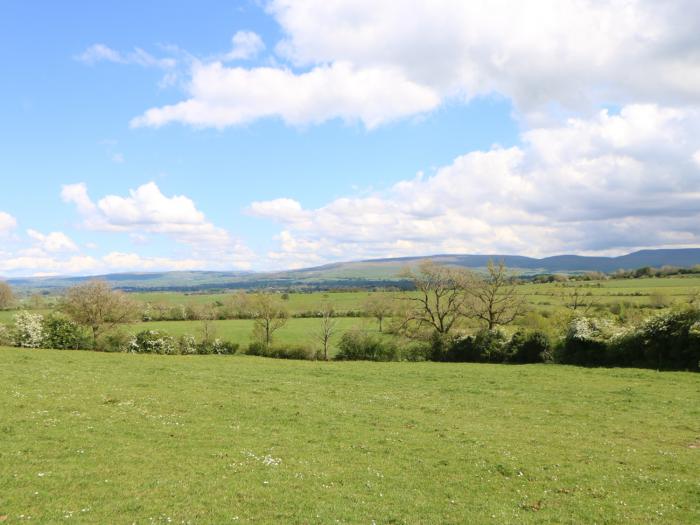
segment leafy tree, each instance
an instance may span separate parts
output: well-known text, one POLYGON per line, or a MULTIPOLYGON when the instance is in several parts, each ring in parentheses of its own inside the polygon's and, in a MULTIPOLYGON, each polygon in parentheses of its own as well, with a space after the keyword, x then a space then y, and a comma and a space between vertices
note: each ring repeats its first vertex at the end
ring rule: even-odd
POLYGON ((255 321, 253 334, 255 338, 266 346, 270 345, 272 341, 274 333, 285 325, 287 321, 288 315, 287 311, 278 298, 272 294, 266 293, 258 293, 250 297, 250 303, 251 313, 255 321))
POLYGON ((10 308, 14 304, 15 300, 15 296, 12 289, 9 284, 3 281, 0 281, 0 310, 10 308))
POLYGON ((129 298, 126 294, 112 289, 105 281, 93 280, 68 289, 59 304, 59 310, 67 315, 78 324, 85 326, 91 330, 93 346, 97 346, 97 341, 99 336, 111 330, 120 324, 130 322, 138 317, 139 309, 134 301, 129 298))
POLYGON ((382 332, 382 328, 383 320, 391 315, 393 310, 391 300, 382 294, 376 293, 372 293, 365 302, 364 308, 367 313, 378 321, 379 331, 382 332))

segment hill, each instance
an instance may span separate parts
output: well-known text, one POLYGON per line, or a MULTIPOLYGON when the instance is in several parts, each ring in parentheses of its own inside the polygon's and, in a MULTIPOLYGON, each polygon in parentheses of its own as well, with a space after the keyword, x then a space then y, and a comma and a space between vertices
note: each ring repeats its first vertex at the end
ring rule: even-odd
POLYGON ((85 280, 97 277, 108 281, 118 288, 131 291, 142 290, 164 290, 191 291, 244 288, 287 287, 325 288, 406 285, 400 275, 402 269, 413 266, 426 259, 431 259, 441 264, 470 268, 476 270, 483 269, 490 259, 503 261, 510 268, 524 275, 531 275, 551 273, 579 273, 591 271, 609 273, 620 269, 629 270, 648 266, 653 267, 671 266, 690 267, 700 264, 700 249, 661 249, 639 251, 616 257, 596 257, 573 255, 560 255, 537 259, 524 256, 496 254, 441 254, 429 256, 392 258, 335 263, 306 269, 262 273, 248 272, 190 271, 147 273, 127 273, 96 276, 46 277, 12 278, 7 280, 10 284, 23 291, 41 290, 46 291, 59 290, 85 280))

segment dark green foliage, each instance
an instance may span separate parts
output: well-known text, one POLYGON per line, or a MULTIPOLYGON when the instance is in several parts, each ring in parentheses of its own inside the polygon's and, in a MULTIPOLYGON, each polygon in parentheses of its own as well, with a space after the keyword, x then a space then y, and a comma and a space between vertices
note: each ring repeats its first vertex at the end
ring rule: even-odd
POLYGON ((555 360, 560 363, 590 366, 630 366, 648 368, 676 370, 698 370, 700 361, 700 310, 690 308, 661 314, 649 319, 640 326, 627 332, 610 336, 595 325, 596 321, 584 318, 574 320, 563 342, 556 350, 555 360))
POLYGON ((521 331, 517 331, 512 337, 507 346, 507 358, 508 362, 521 364, 532 363, 545 362, 549 360, 551 348, 550 342, 548 336, 544 333, 540 331, 529 332, 521 331))
POLYGON ((130 344, 132 340, 132 336, 121 331, 114 332, 109 333, 101 337, 98 341, 98 348, 96 349, 106 352, 129 352, 130 344))
POLYGON ((53 314, 43 319, 43 327, 44 337, 43 346, 55 349, 84 349, 91 347, 91 341, 84 333, 79 325, 66 317, 58 314, 53 314))
POLYGON ((401 353, 396 341, 362 331, 351 331, 344 333, 338 345, 339 351, 335 358, 338 360, 357 360, 380 361, 395 361, 401 359, 401 353))
POLYGON ((250 342, 246 353, 250 355, 280 359, 313 360, 317 358, 316 352, 307 346, 299 345, 266 345, 261 342, 250 342))

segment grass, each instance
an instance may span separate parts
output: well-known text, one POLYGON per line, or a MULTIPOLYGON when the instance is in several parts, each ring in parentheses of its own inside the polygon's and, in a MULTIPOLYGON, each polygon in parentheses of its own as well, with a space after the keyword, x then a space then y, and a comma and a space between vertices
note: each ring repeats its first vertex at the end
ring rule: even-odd
POLYGON ((158 356, 1 348, 0 359, 0 514, 9 524, 29 520, 40 523, 455 523, 700 523, 700 386, 697 375, 634 370, 588 369, 549 365, 520 366, 422 363, 290 362, 243 356, 158 356))
MULTIPOLYGON (((288 320, 286 325, 274 333, 274 342, 293 344, 305 344, 319 346, 314 334, 319 330, 321 320, 312 318, 293 318, 288 320)), ((252 340, 254 320, 218 320, 210 322, 215 330, 215 336, 224 340, 246 345, 252 340)), ((202 326, 202 321, 153 321, 134 323, 127 328, 129 332, 134 333, 144 330, 160 330, 176 337, 187 334, 198 336, 202 326)), ((342 334, 349 329, 358 328, 377 329, 377 321, 361 318, 337 318, 337 325, 336 332, 331 340, 331 347, 334 348, 342 334)))
MULTIPOLYGON (((562 306, 567 299, 567 295, 576 287, 582 289, 584 293, 591 293, 599 303, 606 304, 625 301, 637 304, 648 304, 651 296, 655 294, 663 294, 671 300, 686 301, 691 295, 700 291, 700 277, 694 276, 635 279, 614 279, 602 281, 536 284, 524 284, 518 287, 518 292, 526 298, 529 304, 536 306, 546 301, 554 308, 562 306)), ((324 301, 331 302, 338 311, 362 310, 369 294, 378 292, 357 291, 359 292, 334 292, 290 293, 289 298, 284 304, 292 314, 301 312, 317 310, 324 301)), ((217 301, 224 302, 230 297, 230 293, 202 294, 186 294, 174 292, 141 292, 133 294, 136 299, 146 302, 178 304, 209 304, 217 301)), ((391 298, 402 295, 394 292, 379 292, 391 298)))

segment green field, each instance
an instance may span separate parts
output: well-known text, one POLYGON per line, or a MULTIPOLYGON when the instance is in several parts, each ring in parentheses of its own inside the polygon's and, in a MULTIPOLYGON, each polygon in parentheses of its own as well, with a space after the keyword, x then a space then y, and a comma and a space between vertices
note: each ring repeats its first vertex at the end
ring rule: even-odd
MULTIPOLYGON (((311 318, 305 319, 288 319, 286 325, 275 333, 274 341, 292 344, 299 344, 318 345, 314 334, 318 331, 320 320, 311 318)), ((215 331, 215 337, 245 345, 251 342, 253 331, 254 320, 218 320, 211 323, 215 331)), ((134 333, 143 330, 160 330, 176 337, 187 334, 197 337, 203 324, 199 321, 154 321, 135 323, 128 327, 129 332, 134 333)), ((377 330, 377 324, 374 320, 360 318, 337 318, 337 331, 332 340, 333 349, 342 333, 353 328, 377 330)))
POLYGON ((29 521, 37 523, 457 523, 696 523, 700 521, 700 384, 697 375, 635 370, 586 369, 552 365, 521 366, 419 363, 293 362, 243 356, 163 356, 1 348, 0 359, 0 515, 8 524, 29 521))
MULTIPOLYGON (((576 287, 593 296, 602 304, 607 304, 626 301, 638 304, 648 304, 652 295, 661 294, 665 296, 671 301, 684 301, 700 291, 700 277, 695 276, 635 279, 613 279, 609 280, 538 284, 529 283, 518 286, 518 293, 526 298, 530 305, 538 307, 544 303, 555 308, 564 304, 569 293, 576 287)), ((398 298, 411 294, 406 292, 330 292, 291 293, 285 304, 291 314, 315 310, 325 301, 331 302, 338 311, 362 310, 365 302, 372 293, 379 293, 391 298, 398 298)), ((200 294, 188 294, 173 292, 139 292, 132 295, 137 299, 144 302, 175 304, 210 304, 216 302, 225 302, 232 293, 200 294)))

